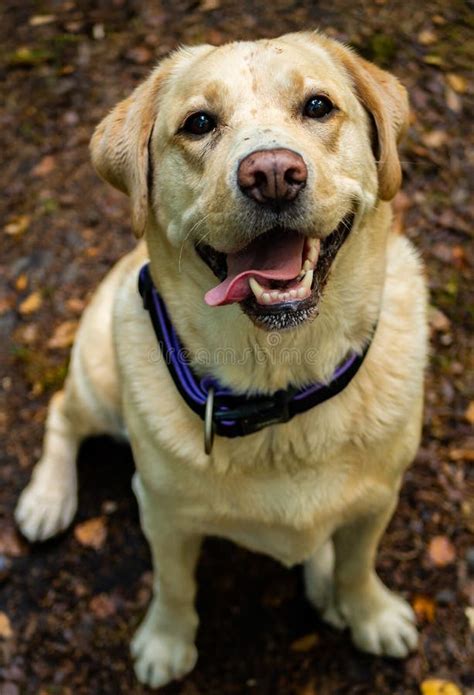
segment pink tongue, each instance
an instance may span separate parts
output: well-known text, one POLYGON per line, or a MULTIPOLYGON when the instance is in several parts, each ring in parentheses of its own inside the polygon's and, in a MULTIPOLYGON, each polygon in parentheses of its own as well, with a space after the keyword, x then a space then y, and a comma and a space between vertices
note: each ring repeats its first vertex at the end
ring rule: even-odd
POLYGON ((248 282, 249 277, 253 275, 257 280, 268 279, 286 281, 296 278, 301 269, 304 241, 304 237, 293 233, 287 233, 279 236, 261 238, 251 243, 248 247, 237 253, 227 255, 228 274, 226 279, 218 285, 207 292, 205 296, 206 303, 211 306, 218 306, 242 301, 251 294, 248 282))

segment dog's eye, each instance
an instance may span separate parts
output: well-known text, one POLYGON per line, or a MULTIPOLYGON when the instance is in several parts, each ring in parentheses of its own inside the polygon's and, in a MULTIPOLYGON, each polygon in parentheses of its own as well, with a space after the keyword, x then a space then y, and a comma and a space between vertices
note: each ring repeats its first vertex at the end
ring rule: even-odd
POLYGON ((322 118, 327 115, 332 111, 334 107, 330 99, 323 95, 317 95, 310 98, 306 103, 304 109, 304 115, 309 118, 318 119, 322 118))
POLYGON ((216 128, 216 120, 210 115, 205 112, 198 112, 189 116, 184 123, 182 130, 195 135, 203 135, 210 132, 216 128))

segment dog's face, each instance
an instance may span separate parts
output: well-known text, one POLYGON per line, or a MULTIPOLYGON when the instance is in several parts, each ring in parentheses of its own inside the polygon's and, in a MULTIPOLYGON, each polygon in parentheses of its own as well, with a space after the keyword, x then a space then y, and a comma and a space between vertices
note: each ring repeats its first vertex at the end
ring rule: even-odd
POLYGON ((134 223, 138 233, 143 233, 150 209, 171 243, 179 250, 186 243, 196 249, 196 263, 207 264, 221 282, 206 294, 206 303, 215 306, 238 302, 256 324, 269 329, 294 327, 315 316, 322 290, 337 254, 354 226, 375 207, 378 199, 391 199, 400 185, 400 168, 395 145, 407 119, 405 92, 394 78, 360 59, 336 42, 313 34, 293 34, 269 41, 232 43, 218 48, 207 46, 181 50, 163 62, 131 98, 120 104, 100 125, 91 144, 95 165, 105 178, 131 196, 134 223))

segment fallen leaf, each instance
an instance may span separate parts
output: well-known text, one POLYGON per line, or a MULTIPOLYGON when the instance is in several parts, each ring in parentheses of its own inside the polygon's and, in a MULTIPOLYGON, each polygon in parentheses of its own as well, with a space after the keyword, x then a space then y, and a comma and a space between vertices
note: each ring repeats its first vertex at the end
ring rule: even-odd
POLYGON ((78 298, 71 298, 66 301, 66 305, 69 310, 75 313, 82 313, 87 303, 83 300, 78 298))
POLYGON ((470 401, 468 406, 465 411, 464 415, 466 419, 470 424, 474 425, 474 401, 470 401))
POLYGON ((18 308, 19 312, 23 315, 28 315, 33 313, 37 311, 41 307, 42 303, 42 298, 40 292, 36 291, 31 293, 28 297, 21 302, 18 308))
POLYGON ((27 545, 22 539, 13 525, 7 525, 5 526, 0 526, 0 553, 8 557, 19 557, 27 554, 27 545))
POLYGON ((51 155, 47 155, 42 158, 38 164, 33 168, 32 173, 34 176, 43 177, 51 173, 55 167, 56 163, 55 158, 51 155))
POLYGON ((453 682, 442 679, 428 679, 421 682, 420 691, 422 695, 462 695, 462 691, 453 682))
POLYGON ((33 323, 28 323, 19 327, 19 328, 15 333, 15 339, 19 342, 24 345, 31 345, 35 343, 38 338, 39 328, 37 324, 33 323))
POLYGON ((26 274, 27 273, 22 273, 16 278, 15 282, 15 286, 16 290, 20 292, 24 291, 27 287, 28 283, 28 278, 26 274))
POLYGON ((451 327, 451 323, 448 317, 440 310, 433 306, 430 306, 428 312, 428 319, 429 325, 432 330, 436 332, 440 332, 445 333, 449 331, 451 327))
POLYGON ((21 215, 10 218, 10 220, 4 228, 5 233, 11 236, 18 236, 24 233, 28 229, 31 219, 30 215, 21 215))
POLYGON ((56 21, 56 16, 51 14, 46 15, 34 15, 29 18, 29 22, 30 26, 40 26, 48 24, 56 21))
POLYGON ((98 550, 102 548, 105 542, 107 535, 107 530, 104 519, 101 517, 96 517, 76 525, 74 529, 74 536, 81 545, 98 550))
POLYGON ((429 132, 422 135, 421 138, 423 142, 427 147, 436 148, 440 147, 448 142, 448 134, 443 130, 434 130, 429 132))
POLYGON ((428 29, 420 31, 417 37, 417 41, 422 45, 426 46, 431 45, 437 41, 438 37, 436 33, 428 29))
POLYGON ((55 330, 53 335, 49 340, 47 344, 48 348, 53 349, 58 349, 70 347, 73 344, 75 335, 78 327, 78 321, 72 320, 68 320, 59 325, 55 330))
POLYGON ((474 462, 474 449, 460 448, 454 448, 449 451, 449 456, 450 460, 455 461, 459 461, 474 462))
POLYGON ((462 101, 458 94, 449 86, 447 86, 445 96, 447 106, 455 113, 460 113, 462 109, 462 101))
POLYGON ((433 600, 426 596, 420 595, 415 596, 412 602, 413 609, 417 617, 420 621, 424 621, 430 623, 434 622, 435 614, 435 604, 433 600))
POLYGON ((430 559, 436 566, 441 567, 453 563, 456 558, 456 549, 448 538, 440 535, 432 538, 429 544, 428 551, 430 559))
POLYGON ((290 646, 290 650, 297 652, 307 652, 313 649, 318 643, 319 639, 317 633, 310 633, 292 642, 290 646))
POLYGON ((434 54, 428 54, 423 57, 423 61, 428 64, 430 65, 439 66, 443 65, 443 60, 441 56, 434 54))
POLYGON ((460 94, 464 94, 467 90, 467 83, 466 79, 462 76, 455 73, 447 73, 445 77, 447 84, 456 92, 460 94))
POLYGON ((11 638, 13 636, 13 632, 10 621, 8 617, 4 612, 0 612, 0 638, 7 639, 11 638))

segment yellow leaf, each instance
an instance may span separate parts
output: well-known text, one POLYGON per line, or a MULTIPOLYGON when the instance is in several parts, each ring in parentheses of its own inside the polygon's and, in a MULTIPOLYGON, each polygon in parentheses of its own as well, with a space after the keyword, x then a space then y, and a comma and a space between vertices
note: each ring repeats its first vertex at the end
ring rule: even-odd
POLYGON ((40 26, 48 24, 53 22, 57 19, 55 15, 50 15, 44 14, 46 15, 34 15, 29 18, 29 22, 30 26, 40 26))
POLYGON ((10 218, 10 220, 4 228, 5 233, 11 236, 19 236, 25 232, 28 229, 31 219, 30 215, 21 215, 10 218))
POLYGON ((26 274, 22 272, 17 278, 15 282, 15 287, 17 291, 21 292, 25 290, 28 284, 28 278, 26 274))
POLYGON ((13 636, 13 632, 10 621, 8 617, 4 612, 0 612, 0 638, 7 639, 11 638, 13 636))
POLYGON ((413 609, 418 619, 424 621, 431 623, 434 621, 435 615, 435 603, 428 597, 420 595, 415 596, 412 602, 413 609))
POLYGON ((474 425, 474 401, 470 401, 470 402, 464 414, 464 415, 466 419, 470 424, 474 425))
POLYGON ((84 546, 93 548, 97 550, 101 549, 105 542, 107 534, 107 530, 104 519, 101 516, 96 518, 93 518, 75 526, 74 531, 74 536, 79 543, 84 546))
POLYGON ((73 344, 78 325, 78 322, 74 320, 68 320, 59 325, 55 330, 54 334, 47 343, 48 347, 52 349, 65 348, 69 347, 73 344))
POLYGON ((29 295, 26 299, 21 302, 19 306, 19 312, 23 315, 28 315, 37 311, 40 307, 42 303, 42 299, 41 295, 37 290, 29 295))
POLYGON ((427 679, 421 683, 420 690, 422 695, 463 695, 462 692, 457 685, 450 681, 439 679, 427 679))
POLYGON ((448 137, 446 131, 440 130, 434 130, 429 132, 422 135, 421 137, 423 144, 429 147, 434 148, 438 148, 447 143, 448 137))
POLYGON ((463 94, 467 91, 467 83, 466 79, 462 76, 455 73, 446 73, 446 80, 448 84, 454 91, 458 93, 463 94))
POLYGON ((421 31, 418 35, 417 39, 420 44, 425 46, 431 45, 437 41, 438 37, 436 33, 428 29, 426 29, 421 31))

